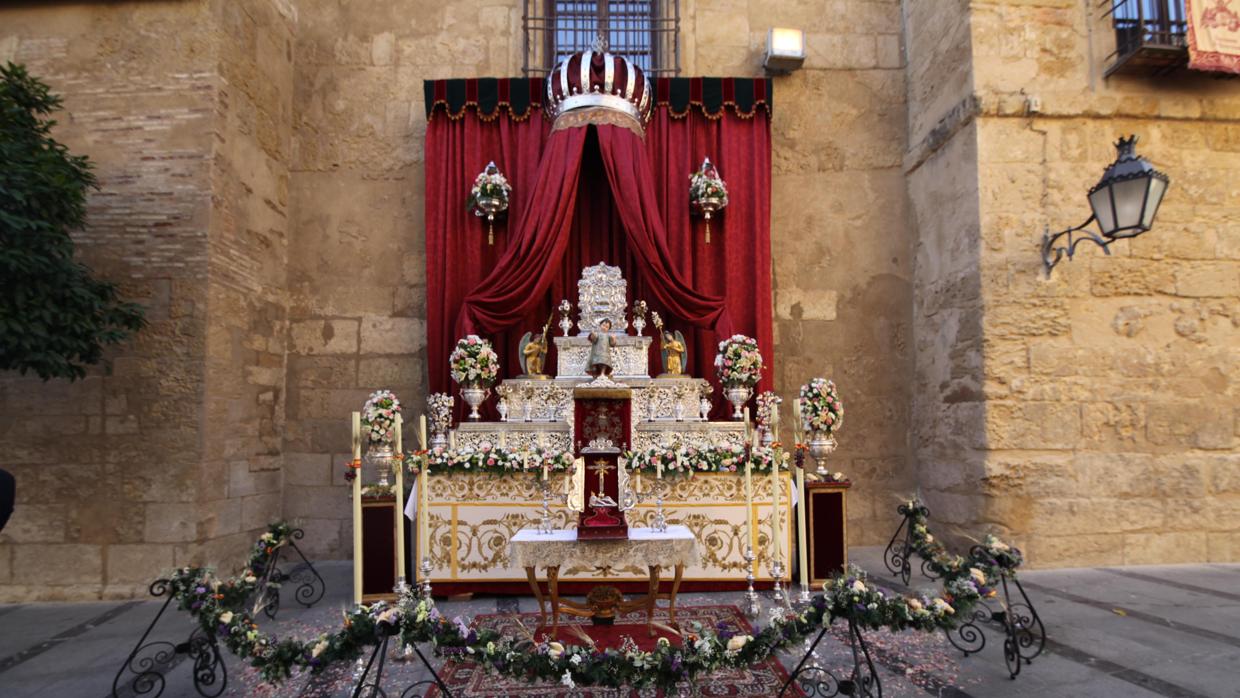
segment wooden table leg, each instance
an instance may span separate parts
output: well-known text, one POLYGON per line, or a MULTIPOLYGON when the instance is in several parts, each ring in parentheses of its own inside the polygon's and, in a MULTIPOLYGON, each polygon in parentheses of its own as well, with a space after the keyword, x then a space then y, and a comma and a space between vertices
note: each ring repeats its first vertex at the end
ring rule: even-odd
POLYGON ((653 627, 653 614, 657 604, 660 569, 658 566, 649 566, 649 585, 646 603, 648 633, 651 638, 657 634, 653 627))
POLYGON ((558 566, 546 567, 549 592, 551 599, 552 629, 552 636, 554 640, 558 632, 559 604, 558 581, 558 566))
POLYGON ((684 564, 677 564, 674 568, 674 578, 669 599, 669 625, 674 628, 679 629, 675 616, 676 610, 676 602, 679 586, 682 579, 684 568, 684 564))
POLYGON ((544 599, 541 589, 536 576, 536 568, 531 566, 525 568, 529 584, 539 604, 540 610, 540 621, 542 626, 545 626, 547 621, 544 599))

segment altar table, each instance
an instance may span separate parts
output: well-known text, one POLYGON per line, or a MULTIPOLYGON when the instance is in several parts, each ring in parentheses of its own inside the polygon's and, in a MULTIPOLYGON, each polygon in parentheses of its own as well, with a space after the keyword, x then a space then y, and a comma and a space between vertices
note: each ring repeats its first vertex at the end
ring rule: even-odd
POLYGON ((511 538, 510 551, 513 564, 525 569, 529 583, 539 604, 542 625, 546 625, 546 611, 544 597, 537 579, 537 567, 545 567, 551 610, 553 635, 557 629, 560 612, 583 617, 598 615, 600 606, 625 611, 644 607, 647 614, 647 628, 651 636, 655 635, 652 622, 657 600, 664 599, 669 602, 669 625, 675 627, 675 602, 685 566, 697 564, 699 555, 696 537, 686 526, 670 525, 663 533, 653 528, 630 528, 626 540, 578 540, 576 530, 554 530, 546 534, 528 527, 519 531, 511 538), (589 605, 559 599, 558 576, 560 567, 573 565, 609 568, 644 567, 649 571, 647 595, 631 601, 620 600, 617 591, 612 598, 596 599, 593 590, 588 597, 589 605), (670 594, 659 594, 660 567, 673 567, 674 578, 670 594))

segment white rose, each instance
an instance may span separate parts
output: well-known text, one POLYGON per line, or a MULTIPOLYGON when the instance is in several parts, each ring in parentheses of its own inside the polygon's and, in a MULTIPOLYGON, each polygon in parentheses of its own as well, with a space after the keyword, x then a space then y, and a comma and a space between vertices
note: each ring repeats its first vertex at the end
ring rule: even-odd
POLYGON ((549 646, 548 655, 553 659, 557 659, 564 653, 564 647, 560 642, 549 642, 548 648, 549 646))
POLYGON ((312 657, 317 657, 321 655, 323 651, 327 650, 328 645, 328 641, 325 639, 319 641, 312 650, 312 657))
POLYGON ((854 592, 863 593, 867 590, 865 584, 860 580, 855 580, 850 587, 854 592))
POLYGON ((737 635, 730 638, 727 644, 727 650, 733 652, 738 651, 744 647, 751 638, 749 635, 737 635))
POLYGON ((226 611, 219 616, 219 622, 226 625, 231 623, 234 617, 234 613, 230 611, 226 611))

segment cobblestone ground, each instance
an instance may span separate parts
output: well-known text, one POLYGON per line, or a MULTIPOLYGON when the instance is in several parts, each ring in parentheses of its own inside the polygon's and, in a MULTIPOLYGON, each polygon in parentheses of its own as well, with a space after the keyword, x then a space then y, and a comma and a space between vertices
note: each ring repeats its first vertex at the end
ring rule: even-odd
MULTIPOLYGON (((1048 637, 1045 651, 1012 680, 1004 666, 1000 627, 982 624, 986 645, 966 658, 941 635, 873 633, 867 635, 886 696, 1173 696, 1179 698, 1240 698, 1240 564, 1201 564, 1172 566, 1070 569, 1025 572, 1021 577, 1046 626, 1048 637)), ((0 697, 63 696, 102 698, 111 694, 113 677, 159 605, 151 601, 97 603, 0 605, 0 697)), ((347 596, 349 569, 347 563, 326 562, 321 565, 329 589, 326 598, 310 610, 288 604, 268 627, 277 633, 311 636, 337 625, 347 596)), ((265 686, 241 662, 229 657, 226 696, 349 696, 352 667, 314 677, 296 677, 280 687, 265 686)), ((448 616, 537 610, 532 598, 477 596, 467 601, 444 601, 439 605, 448 616)), ((842 626, 824 638, 818 652, 821 665, 846 670, 852 663, 842 626)), ((193 696, 192 664, 180 654, 168 670, 163 696, 193 696)), ((416 662, 391 663, 384 686, 389 696, 398 696, 404 687, 427 676, 416 662)), ((853 559, 893 591, 905 588, 883 570, 880 548, 853 549, 853 559)), ((168 613, 153 635, 168 640, 182 639, 192 628, 183 614, 168 613)), ((684 594, 680 605, 740 603, 738 592, 684 594)), ((933 583, 914 574, 910 587, 933 587, 933 583)), ((711 695, 708 677, 696 687, 700 695, 711 695)), ((792 669, 801 656, 782 656, 785 665, 792 669)))

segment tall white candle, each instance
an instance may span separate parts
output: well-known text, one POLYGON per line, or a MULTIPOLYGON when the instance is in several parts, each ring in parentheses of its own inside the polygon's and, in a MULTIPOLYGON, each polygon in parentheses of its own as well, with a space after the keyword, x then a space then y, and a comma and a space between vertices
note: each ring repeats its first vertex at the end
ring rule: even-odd
POLYGON ((501 449, 506 448, 507 444, 507 434, 506 430, 500 430, 499 446, 501 449))
POLYGON ((794 399, 794 432, 797 442, 800 443, 803 430, 802 412, 801 405, 802 403, 800 398, 794 399))
MULTIPOLYGON (((430 539, 429 530, 429 454, 425 453, 427 445, 426 418, 423 414, 420 419, 419 442, 420 449, 423 453, 419 464, 417 521, 418 535, 418 558, 429 558, 429 543, 430 539)), ((415 565, 415 579, 420 575, 419 566, 415 565)))
POLYGON ((360 466, 361 450, 361 413, 356 411, 351 413, 352 443, 352 460, 351 465, 354 473, 352 497, 353 501, 353 544, 354 600, 355 604, 360 604, 362 597, 362 520, 361 497, 361 470, 360 466))
POLYGON ((809 573, 807 561, 807 513, 806 506, 808 499, 805 490, 804 472, 803 468, 796 468, 796 475, 799 516, 797 520, 798 528, 798 557, 799 581, 803 588, 808 585, 809 573))
POLYGON ((395 448, 398 459, 396 463, 395 478, 396 505, 395 510, 397 522, 396 530, 397 544, 397 575, 399 580, 403 580, 405 576, 405 547, 406 543, 405 530, 403 477, 404 468, 403 453, 403 416, 397 413, 395 423, 395 448))
POLYGON ((449 447, 450 451, 455 452, 456 450, 456 435, 455 430, 449 430, 449 447))
POLYGON ((752 460, 747 458, 745 464, 744 479, 744 483, 746 503, 746 526, 747 546, 752 547, 756 546, 754 523, 753 498, 752 473, 752 460))
POLYGON ((780 517, 781 488, 780 475, 780 462, 772 455, 771 479, 770 477, 773 503, 772 508, 771 524, 772 534, 772 560, 782 560, 780 517))

